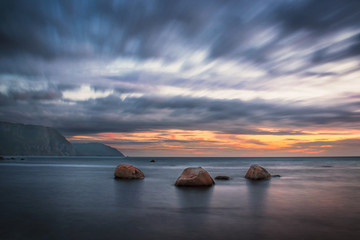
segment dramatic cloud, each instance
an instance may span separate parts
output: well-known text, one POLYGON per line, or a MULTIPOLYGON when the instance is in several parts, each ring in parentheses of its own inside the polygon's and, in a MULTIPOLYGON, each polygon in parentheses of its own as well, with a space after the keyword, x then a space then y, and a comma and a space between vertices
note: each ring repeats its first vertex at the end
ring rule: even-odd
POLYGON ((136 131, 147 131, 155 129, 169 129, 174 128, 212 130, 235 134, 276 135, 299 135, 306 134, 299 129, 352 125, 353 129, 360 129, 360 112, 357 112, 359 102, 337 105, 330 107, 302 106, 286 103, 272 103, 261 100, 248 101, 201 98, 174 97, 170 98, 160 97, 128 97, 122 100, 121 95, 111 95, 107 97, 103 97, 107 92, 93 90, 89 91, 81 90, 78 95, 70 95, 63 100, 48 101, 61 95, 50 92, 42 93, 28 93, 1 95, 2 99, 10 104, 2 107, 4 116, 11 116, 11 112, 17 109, 21 118, 30 118, 33 123, 45 123, 50 120, 57 120, 52 125, 68 134, 87 133, 95 133, 111 131, 127 132, 136 131), (279 130, 260 130, 264 126, 279 130), (47 98, 48 102, 33 102, 47 98))
MULTIPOLYGON (((213 137, 247 136, 240 141, 247 146, 241 150, 251 154, 250 148, 297 150, 296 141, 321 133, 341 134, 343 139, 333 139, 326 135, 327 141, 338 141, 357 138, 360 127, 360 62, 360 2, 355 0, 303 0, 207 1, 118 0, 108 1, 5 0, 0 2, 0 121, 40 124, 55 127, 70 138, 77 136, 96 136, 102 133, 137 133, 169 131, 173 129, 192 131, 213 131, 213 137), (267 137, 291 139, 290 135, 297 137, 295 142, 288 139, 288 146, 272 145, 267 137)), ((141 141, 101 139, 113 144, 134 143, 131 153, 136 153, 135 149, 144 148, 144 156, 160 143, 159 151, 171 153, 176 151, 168 145, 182 147, 193 144, 193 139, 171 139, 168 135, 163 139, 157 134, 157 138, 141 141)), ((223 143, 222 149, 240 148, 240 145, 223 143)), ((206 142, 200 142, 202 148, 192 151, 200 153, 207 151, 206 142)), ((216 139, 208 138, 207 144, 219 144, 216 139)))

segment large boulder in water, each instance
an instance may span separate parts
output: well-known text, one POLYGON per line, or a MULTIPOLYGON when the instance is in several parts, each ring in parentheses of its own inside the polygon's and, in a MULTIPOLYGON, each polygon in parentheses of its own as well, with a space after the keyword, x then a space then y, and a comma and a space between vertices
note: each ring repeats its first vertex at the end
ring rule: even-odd
POLYGON ((246 178, 253 180, 258 180, 269 179, 271 178, 271 174, 264 168, 256 164, 252 164, 254 165, 251 165, 246 174, 245 177, 246 178))
POLYGON ((208 172, 201 167, 189 167, 191 168, 186 168, 178 178, 175 184, 177 186, 211 186, 216 183, 214 181, 208 172))
POLYGON ((114 174, 115 178, 122 179, 142 179, 145 177, 143 172, 139 169, 131 165, 125 164, 121 164, 116 167, 115 172, 114 174))

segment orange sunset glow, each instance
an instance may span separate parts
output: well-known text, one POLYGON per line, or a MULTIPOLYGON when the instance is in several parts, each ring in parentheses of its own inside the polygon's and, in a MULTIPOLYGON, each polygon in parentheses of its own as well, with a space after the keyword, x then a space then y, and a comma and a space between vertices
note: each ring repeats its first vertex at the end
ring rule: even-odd
POLYGON ((227 134, 215 131, 186 130, 174 129, 169 130, 164 130, 129 133, 121 133, 107 132, 95 134, 88 136, 77 135, 67 138, 71 141, 76 142, 103 142, 124 152, 129 155, 148 156, 146 155, 159 156, 168 156, 170 152, 174 156, 235 156, 295 156, 299 155, 314 156, 323 156, 332 155, 336 152, 346 149, 347 142, 360 138, 360 131, 355 131, 351 132, 339 129, 331 132, 325 129, 307 132, 303 135, 283 135, 279 136, 269 135, 247 135, 227 134))

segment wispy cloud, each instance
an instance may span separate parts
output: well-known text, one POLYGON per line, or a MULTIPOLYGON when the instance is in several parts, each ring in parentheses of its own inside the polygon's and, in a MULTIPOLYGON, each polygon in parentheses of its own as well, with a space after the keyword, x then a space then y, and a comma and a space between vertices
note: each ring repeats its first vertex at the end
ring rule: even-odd
MULTIPOLYGON (((317 129, 342 129, 349 132, 360 130, 359 100, 360 12, 360 1, 321 0, 291 1, 284 0, 226 1, 122 1, 118 0, 108 1, 46 1, 6 0, 0 2, 0 120, 47 125, 57 128, 70 137, 80 134, 90 136, 94 134, 108 132, 130 133, 179 129, 194 131, 212 131, 230 135, 267 136, 312 136, 317 129)), ((145 141, 154 148, 153 142, 181 144, 191 140, 164 139, 145 141)), ((256 146, 270 147, 269 143, 256 139, 247 139, 256 146)))

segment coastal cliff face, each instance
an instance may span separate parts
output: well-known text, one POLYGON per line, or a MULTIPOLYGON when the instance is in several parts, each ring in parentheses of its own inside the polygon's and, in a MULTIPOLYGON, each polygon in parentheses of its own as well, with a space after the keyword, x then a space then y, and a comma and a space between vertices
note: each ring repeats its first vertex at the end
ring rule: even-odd
POLYGON ((56 130, 52 128, 34 125, 29 125, 19 124, 0 122, 0 155, 43 155, 54 156, 75 155, 76 151, 70 142, 56 130))
POLYGON ((73 143, 73 145, 76 151, 76 154, 80 156, 117 156, 124 157, 124 156, 121 152, 116 149, 101 143, 73 143))
POLYGON ((62 135, 55 129, 48 127, 33 125, 28 125, 4 122, 0 122, 0 155, 11 156, 9 155, 28 156, 34 155, 37 156, 119 156, 123 157, 124 155, 116 149, 100 143, 90 143, 72 144, 62 135))

